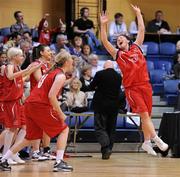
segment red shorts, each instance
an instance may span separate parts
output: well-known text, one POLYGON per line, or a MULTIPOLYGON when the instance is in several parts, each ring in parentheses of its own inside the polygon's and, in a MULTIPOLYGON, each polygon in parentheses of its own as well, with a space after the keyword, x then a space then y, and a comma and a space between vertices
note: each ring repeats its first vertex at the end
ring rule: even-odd
POLYGON ((148 84, 145 84, 137 86, 133 86, 125 89, 125 91, 126 97, 131 108, 134 113, 139 113, 148 112, 149 114, 149 116, 151 116, 152 108, 152 88, 150 83, 146 83, 148 84))
POLYGON ((4 109, 4 106, 2 102, 0 102, 0 124, 4 124, 4 120, 6 116, 4 109))
POLYGON ((54 137, 62 132, 67 126, 65 122, 61 120, 58 114, 52 110, 52 108, 48 105, 41 104, 35 103, 25 103, 25 107, 26 125, 26 139, 30 140, 41 139, 43 136, 43 131, 50 137, 54 137))
POLYGON ((15 100, 15 101, 4 102, 3 105, 4 103, 4 108, 6 116, 4 120, 4 127, 7 128, 21 128, 21 107, 20 102, 19 100, 15 100))
POLYGON ((21 105, 20 108, 20 117, 21 125, 26 125, 26 119, 24 111, 24 105, 21 105))

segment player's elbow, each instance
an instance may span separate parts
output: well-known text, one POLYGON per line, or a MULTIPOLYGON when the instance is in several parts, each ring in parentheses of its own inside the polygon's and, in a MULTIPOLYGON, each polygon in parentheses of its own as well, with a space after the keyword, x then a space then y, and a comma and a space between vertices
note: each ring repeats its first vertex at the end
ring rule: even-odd
POLYGON ((49 101, 52 102, 55 98, 56 100, 56 96, 53 92, 49 92, 48 97, 49 101))

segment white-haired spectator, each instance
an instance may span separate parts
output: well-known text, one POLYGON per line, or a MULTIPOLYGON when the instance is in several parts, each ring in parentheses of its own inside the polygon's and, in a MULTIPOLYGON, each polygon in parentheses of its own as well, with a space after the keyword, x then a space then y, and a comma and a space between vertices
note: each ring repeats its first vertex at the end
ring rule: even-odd
POLYGON ((67 40, 65 35, 64 34, 60 34, 58 35, 57 35, 56 39, 56 43, 55 44, 51 44, 50 46, 51 50, 53 50, 56 54, 59 53, 61 49, 64 49, 68 52, 70 52, 68 47, 66 45, 66 40, 67 40))
POLYGON ((97 71, 99 71, 103 69, 98 63, 99 59, 98 55, 94 54, 91 54, 89 57, 89 62, 92 67, 92 77, 94 77, 94 75, 95 75, 97 71))

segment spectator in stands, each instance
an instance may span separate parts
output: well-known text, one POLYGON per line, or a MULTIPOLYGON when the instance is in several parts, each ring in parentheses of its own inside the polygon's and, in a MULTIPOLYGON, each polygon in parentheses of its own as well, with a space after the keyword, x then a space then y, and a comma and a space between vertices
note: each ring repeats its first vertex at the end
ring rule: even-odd
POLYGON ((147 28, 147 32, 158 33, 162 34, 165 33, 170 33, 170 28, 168 22, 163 20, 163 12, 160 10, 159 10, 155 12, 155 19, 154 19, 148 23, 147 28))
POLYGON ((53 33, 51 35, 52 40, 50 41, 54 42, 56 38, 57 35, 59 34, 63 34, 65 36, 66 40, 65 44, 66 42, 66 45, 69 43, 67 34, 66 29, 66 24, 64 23, 63 22, 60 17, 59 22, 59 27, 58 27, 54 29, 53 28, 53 33))
POLYGON ((30 43, 32 43, 30 44, 34 47, 36 47, 41 44, 32 40, 32 36, 31 32, 27 31, 26 30, 23 34, 22 38, 24 39, 22 40, 28 41, 30 43))
POLYGON ((86 92, 87 96, 88 101, 89 100, 92 100, 94 93, 94 91, 89 91, 89 86, 93 79, 92 74, 92 66, 88 65, 86 65, 82 68, 81 73, 81 75, 80 80, 82 84, 81 91, 86 92))
POLYGON ((180 79, 180 52, 177 56, 177 63, 175 64, 173 70, 174 68, 175 79, 180 79))
POLYGON ((67 34, 65 33, 66 27, 64 23, 62 21, 60 17, 59 21, 59 25, 56 27, 52 29, 49 28, 49 25, 48 20, 47 20, 50 15, 49 13, 46 13, 39 23, 38 29, 39 41, 42 44, 46 45, 50 45, 50 43, 56 41, 54 40, 58 34, 64 34, 64 35, 66 39, 66 44, 68 43, 67 38, 67 34))
POLYGON ((32 44, 30 42, 26 41, 21 41, 20 46, 21 50, 22 48, 24 59, 24 61, 21 66, 21 69, 26 69, 32 61, 32 44))
POLYGON ((77 57, 81 57, 82 48, 83 42, 81 37, 79 36, 75 36, 73 40, 73 46, 69 48, 71 56, 72 55, 76 55, 77 57))
POLYGON ((114 16, 114 21, 110 23, 109 30, 109 40, 113 45, 116 41, 117 37, 121 34, 127 34, 127 27, 124 21, 124 17, 122 13, 116 13, 114 16))
POLYGON ((49 17, 49 15, 50 14, 46 13, 39 23, 38 29, 39 43, 45 45, 50 45, 51 41, 51 33, 49 29, 49 25, 48 22, 47 17, 49 17))
POLYGON ((55 44, 51 44, 50 46, 51 50, 55 52, 57 55, 59 53, 61 49, 64 49, 68 52, 70 52, 68 47, 66 45, 66 37, 62 34, 58 34, 60 35, 57 35, 56 39, 56 43, 55 44))
POLYGON ((100 47, 100 43, 99 41, 96 37, 94 31, 93 32, 94 27, 93 20, 92 22, 89 18, 89 8, 85 7, 83 7, 83 9, 82 7, 80 11, 81 17, 82 18, 77 19, 74 23, 73 30, 76 35, 80 35, 84 38, 87 38, 87 42, 91 47, 91 48, 93 51, 95 47, 99 48, 100 47))
POLYGON ((176 47, 176 53, 173 57, 174 65, 178 62, 178 56, 180 53, 180 39, 178 42, 177 40, 176 47))
POLYGON ((14 13, 14 18, 16 19, 16 23, 12 25, 11 25, 10 29, 11 33, 17 32, 21 34, 22 36, 23 32, 28 31, 30 32, 30 28, 24 23, 24 17, 22 12, 21 11, 17 11, 15 12, 14 13))
POLYGON ((92 103, 94 111, 94 123, 96 135, 97 139, 101 146, 102 159, 109 159, 111 154, 114 142, 114 138, 116 126, 117 117, 119 108, 119 98, 121 83, 121 76, 114 70, 114 66, 112 62, 112 61, 109 60, 105 62, 104 66, 104 70, 97 72, 89 86, 91 90, 95 90, 94 98, 92 103))
POLYGON ((98 65, 98 61, 99 61, 98 55, 94 54, 91 54, 89 57, 89 62, 92 67, 92 77, 94 77, 97 71, 99 71, 103 69, 102 67, 98 65))
POLYGON ((92 52, 91 47, 87 44, 85 44, 84 46, 83 44, 81 56, 83 60, 87 63, 89 62, 88 59, 89 61, 89 56, 90 56, 92 52))
MULTIPOLYGON (((129 29, 129 33, 132 35, 136 35, 138 31, 138 28, 137 17, 135 17, 135 20, 130 23, 129 29)), ((145 24, 144 16, 143 12, 142 15, 142 16, 145 24)))
POLYGON ((1 65, 5 65, 7 62, 7 53, 5 51, 1 51, 0 54, 0 59, 1 65))
POLYGON ((14 47, 19 47, 20 42, 22 38, 20 33, 16 32, 12 33, 8 41, 4 44, 3 49, 5 51, 7 51, 9 48, 14 47))
POLYGON ((70 111, 71 110, 73 112, 78 112, 78 113, 87 111, 87 97, 85 93, 81 91, 80 90, 80 89, 82 85, 79 79, 78 78, 74 78, 70 84, 70 91, 66 93, 66 98, 67 96, 66 103, 70 111))
POLYGON ((72 58, 74 62, 73 64, 74 68, 73 72, 73 76, 77 76, 75 77, 80 78, 80 72, 83 67, 86 63, 82 60, 82 58, 75 55, 72 55, 72 58))

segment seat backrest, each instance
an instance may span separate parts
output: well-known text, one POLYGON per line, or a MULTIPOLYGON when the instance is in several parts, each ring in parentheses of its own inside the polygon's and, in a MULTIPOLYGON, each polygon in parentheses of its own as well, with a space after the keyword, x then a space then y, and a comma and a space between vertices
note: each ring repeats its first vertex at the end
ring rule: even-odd
POLYGON ((145 54, 150 55, 158 55, 159 53, 159 45, 155 42, 144 42, 143 46, 144 45, 147 45, 147 53, 145 54))
POLYGON ((3 36, 7 36, 11 35, 10 27, 4 27, 6 28, 1 28, 1 35, 3 36))
POLYGON ((147 65, 148 71, 154 70, 154 62, 150 61, 147 61, 147 65))
POLYGON ((178 85, 180 82, 180 80, 165 80, 164 83, 164 93, 167 94, 177 94, 178 90, 178 85))
POLYGON ((172 63, 168 61, 160 60, 156 61, 155 62, 155 68, 158 69, 165 70, 169 72, 171 71, 172 67, 172 63))
POLYGON ((164 43, 160 43, 159 46, 160 54, 165 55, 174 55, 176 52, 176 45, 174 43, 166 42, 162 42, 164 43))
POLYGON ((153 70, 148 73, 150 73, 150 77, 152 84, 162 84, 167 73, 165 70, 153 70))

